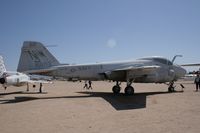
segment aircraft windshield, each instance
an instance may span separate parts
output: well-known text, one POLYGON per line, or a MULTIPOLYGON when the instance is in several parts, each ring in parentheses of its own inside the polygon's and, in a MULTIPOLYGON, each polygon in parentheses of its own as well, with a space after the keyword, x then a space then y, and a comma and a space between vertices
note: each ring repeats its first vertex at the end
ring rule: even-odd
POLYGON ((163 64, 168 65, 172 65, 172 62, 166 59, 162 58, 156 58, 158 59, 153 59, 156 61, 163 64))
POLYGON ((152 57, 148 58, 142 58, 139 60, 152 60, 158 62, 162 64, 168 65, 172 65, 173 63, 169 60, 164 58, 158 57, 152 57))

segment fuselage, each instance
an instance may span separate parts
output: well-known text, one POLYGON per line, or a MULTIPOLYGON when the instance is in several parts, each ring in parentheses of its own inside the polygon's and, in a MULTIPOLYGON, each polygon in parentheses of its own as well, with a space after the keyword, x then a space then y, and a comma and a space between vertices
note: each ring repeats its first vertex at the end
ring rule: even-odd
POLYGON ((106 80, 121 81, 125 81, 127 80, 127 76, 131 76, 133 78, 134 82, 147 83, 162 83, 166 82, 175 81, 181 77, 185 76, 186 71, 180 66, 172 64, 172 62, 164 58, 158 57, 150 57, 148 58, 143 58, 133 61, 114 62, 104 63, 87 64, 73 65, 65 65, 55 66, 51 68, 53 70, 49 73, 45 75, 47 75, 59 77, 63 77, 69 80, 106 80), (143 69, 135 71, 132 70, 116 71, 115 70, 131 67, 136 68, 144 67, 147 66, 159 66, 159 68, 154 70, 155 71, 148 72, 144 71, 143 69))
POLYGON ((5 73, 4 71, 3 77, 1 79, 1 84, 3 84, 5 86, 11 86, 9 85, 17 86, 17 87, 25 85, 30 80, 29 76, 28 76, 25 74, 17 72, 7 71, 5 73))

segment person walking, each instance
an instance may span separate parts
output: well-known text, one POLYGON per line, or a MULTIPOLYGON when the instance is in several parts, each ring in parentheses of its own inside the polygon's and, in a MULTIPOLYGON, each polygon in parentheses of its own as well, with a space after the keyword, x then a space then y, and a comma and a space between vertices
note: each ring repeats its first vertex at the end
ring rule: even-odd
POLYGON ((84 88, 88 89, 88 85, 86 80, 85 82, 85 86, 84 84, 83 90, 84 88))
POLYGON ((91 87, 92 83, 90 80, 88 81, 89 85, 88 89, 91 89, 92 91, 92 85, 91 87))

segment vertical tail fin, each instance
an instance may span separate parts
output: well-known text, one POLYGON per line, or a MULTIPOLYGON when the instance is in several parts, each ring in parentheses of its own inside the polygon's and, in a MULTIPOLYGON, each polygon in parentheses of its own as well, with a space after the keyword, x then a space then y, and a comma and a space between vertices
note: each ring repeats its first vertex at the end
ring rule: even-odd
POLYGON ((3 74, 6 70, 4 63, 3 58, 4 57, 0 56, 0 76, 1 78, 3 74))
POLYGON ((33 70, 46 69, 52 66, 55 66, 60 64, 57 59, 53 56, 43 44, 39 42, 29 41, 25 41, 21 49, 21 53, 19 62, 18 66, 17 71, 22 72, 30 70, 33 70))

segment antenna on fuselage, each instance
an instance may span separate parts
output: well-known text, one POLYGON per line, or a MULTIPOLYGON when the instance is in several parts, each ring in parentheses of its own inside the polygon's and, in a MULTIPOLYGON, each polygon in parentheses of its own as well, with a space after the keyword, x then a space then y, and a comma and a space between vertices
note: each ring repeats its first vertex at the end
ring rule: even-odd
POLYGON ((172 60, 172 63, 174 63, 174 62, 177 57, 184 57, 181 55, 175 55, 172 60))

